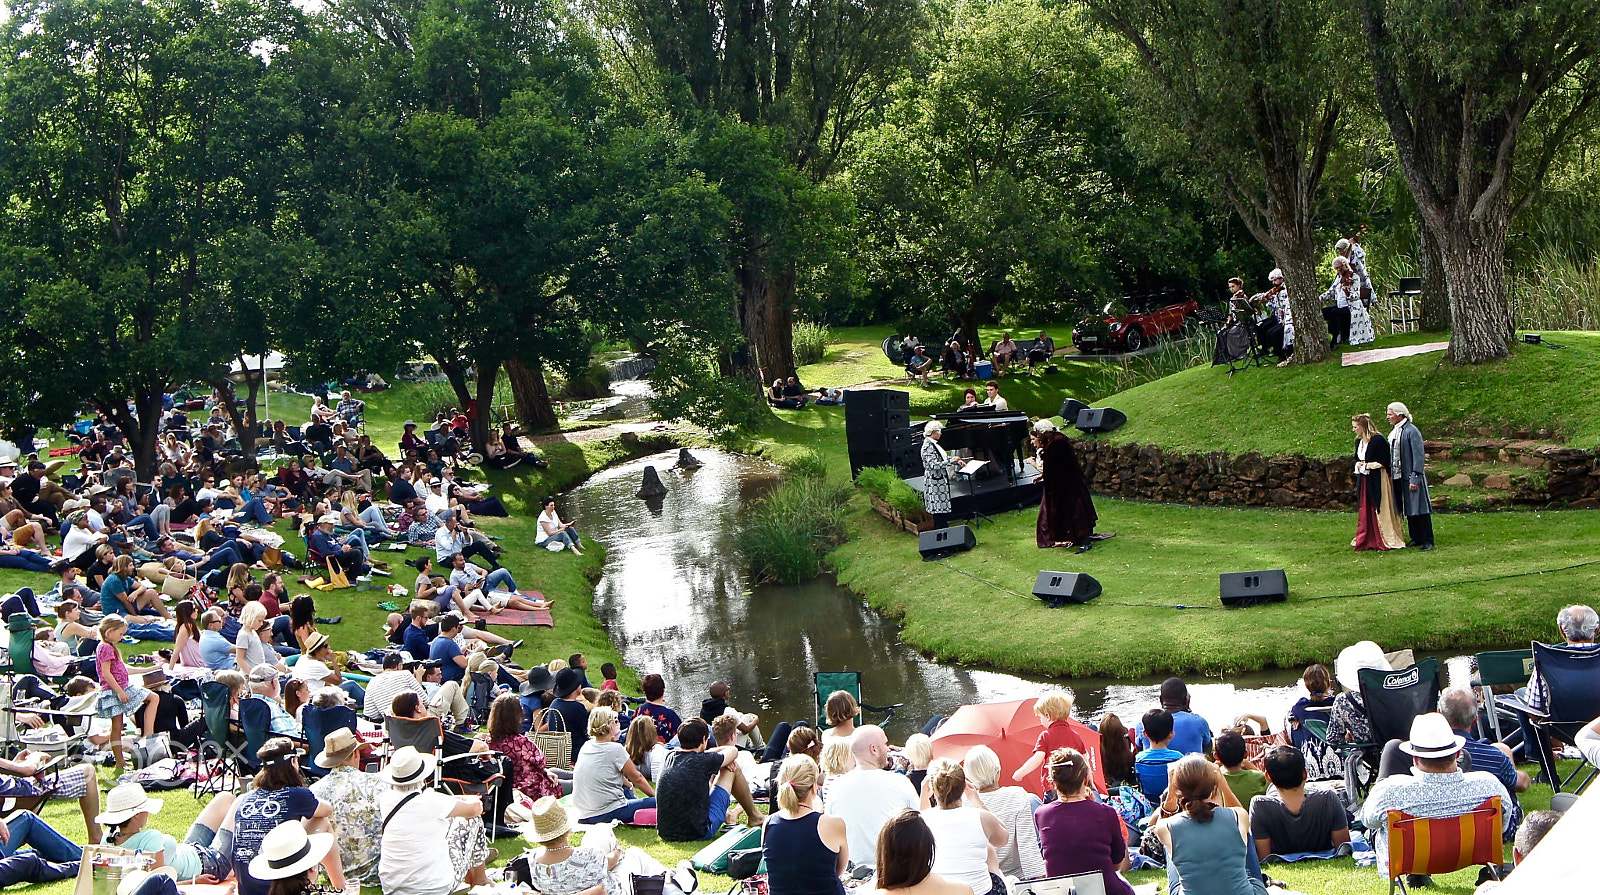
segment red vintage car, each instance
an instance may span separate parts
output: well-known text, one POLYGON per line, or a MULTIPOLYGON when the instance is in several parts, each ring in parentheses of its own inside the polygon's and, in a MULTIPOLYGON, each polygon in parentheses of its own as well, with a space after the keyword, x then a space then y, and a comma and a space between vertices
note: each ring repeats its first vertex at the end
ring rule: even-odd
POLYGON ((1113 303, 1108 303, 1102 310, 1102 317, 1087 317, 1076 326, 1072 333, 1072 343, 1083 354, 1106 352, 1137 351, 1147 346, 1154 338, 1179 331, 1188 319, 1199 313, 1200 305, 1191 299, 1146 310, 1120 314, 1113 313, 1113 303))

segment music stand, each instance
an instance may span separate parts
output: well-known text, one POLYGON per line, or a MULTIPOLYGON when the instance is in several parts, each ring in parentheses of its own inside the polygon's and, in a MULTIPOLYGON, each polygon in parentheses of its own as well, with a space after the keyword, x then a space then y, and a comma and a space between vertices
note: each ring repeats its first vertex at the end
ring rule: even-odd
MULTIPOLYGON (((974 475, 990 465, 990 460, 967 460, 954 470, 954 474, 966 480, 970 497, 972 493, 974 475)), ((974 508, 971 516, 973 527, 978 529, 980 520, 993 523, 993 519, 989 516, 974 508)))

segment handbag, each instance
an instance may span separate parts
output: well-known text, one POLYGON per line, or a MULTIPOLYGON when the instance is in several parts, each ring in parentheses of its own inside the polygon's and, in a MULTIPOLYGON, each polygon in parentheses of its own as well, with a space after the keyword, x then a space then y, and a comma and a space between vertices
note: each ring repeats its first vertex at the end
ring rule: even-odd
POLYGON ((547 727, 552 715, 561 721, 562 730, 540 732, 531 729, 528 735, 545 755, 547 767, 564 770, 572 770, 572 759, 571 750, 572 740, 570 732, 565 730, 565 718, 552 708, 546 708, 535 714, 535 724, 542 716, 547 727))
POLYGON ((744 880, 756 875, 762 871, 764 859, 764 852, 762 848, 752 848, 735 850, 728 855, 727 876, 735 880, 744 880))
POLYGON ((187 598, 191 590, 197 583, 196 579, 178 575, 169 572, 160 583, 160 590, 165 595, 177 599, 187 598))
POLYGON ((328 582, 331 587, 335 589, 347 588, 351 586, 348 578, 345 573, 330 557, 325 560, 328 571, 328 582))
POLYGON ((677 868, 652 875, 630 874, 631 889, 632 895, 694 895, 698 890, 699 884, 697 872, 686 862, 680 861, 677 868))

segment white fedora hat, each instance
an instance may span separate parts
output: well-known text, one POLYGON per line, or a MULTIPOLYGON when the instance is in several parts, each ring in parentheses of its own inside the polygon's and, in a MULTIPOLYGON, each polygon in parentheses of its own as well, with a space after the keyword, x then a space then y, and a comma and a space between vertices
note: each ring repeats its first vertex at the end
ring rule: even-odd
POLYGON ((1359 693, 1360 689, 1358 671, 1362 669, 1372 669, 1386 671, 1393 670, 1381 647, 1372 641, 1360 641, 1344 649, 1337 658, 1335 663, 1336 677, 1341 686, 1347 690, 1359 693))
POLYGON ((1409 739, 1399 746, 1403 752, 1421 758, 1445 758, 1456 754, 1464 747, 1465 737, 1455 734, 1442 714, 1435 712, 1420 715, 1413 719, 1409 739))
POLYGON ((248 864, 248 873, 257 880, 270 880, 291 878, 320 863, 330 850, 336 840, 333 834, 308 834, 298 820, 280 823, 262 839, 258 854, 248 864))
POLYGON ((435 759, 431 753, 423 753, 410 746, 398 749, 391 758, 387 771, 387 775, 390 783, 397 786, 410 785, 430 777, 434 769, 435 759))
POLYGON ((119 824, 141 813, 158 814, 164 805, 164 800, 149 797, 142 785, 136 782, 117 785, 107 795, 103 811, 95 817, 95 824, 110 825, 119 824))

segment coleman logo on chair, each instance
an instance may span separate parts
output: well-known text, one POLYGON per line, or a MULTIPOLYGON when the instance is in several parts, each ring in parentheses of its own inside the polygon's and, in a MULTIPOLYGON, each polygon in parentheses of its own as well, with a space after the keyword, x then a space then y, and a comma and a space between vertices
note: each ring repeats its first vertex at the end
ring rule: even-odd
POLYGON ((1385 677, 1383 683, 1383 687, 1388 690, 1403 689, 1416 684, 1420 679, 1420 671, 1417 667, 1413 667, 1402 673, 1392 674, 1385 677))

